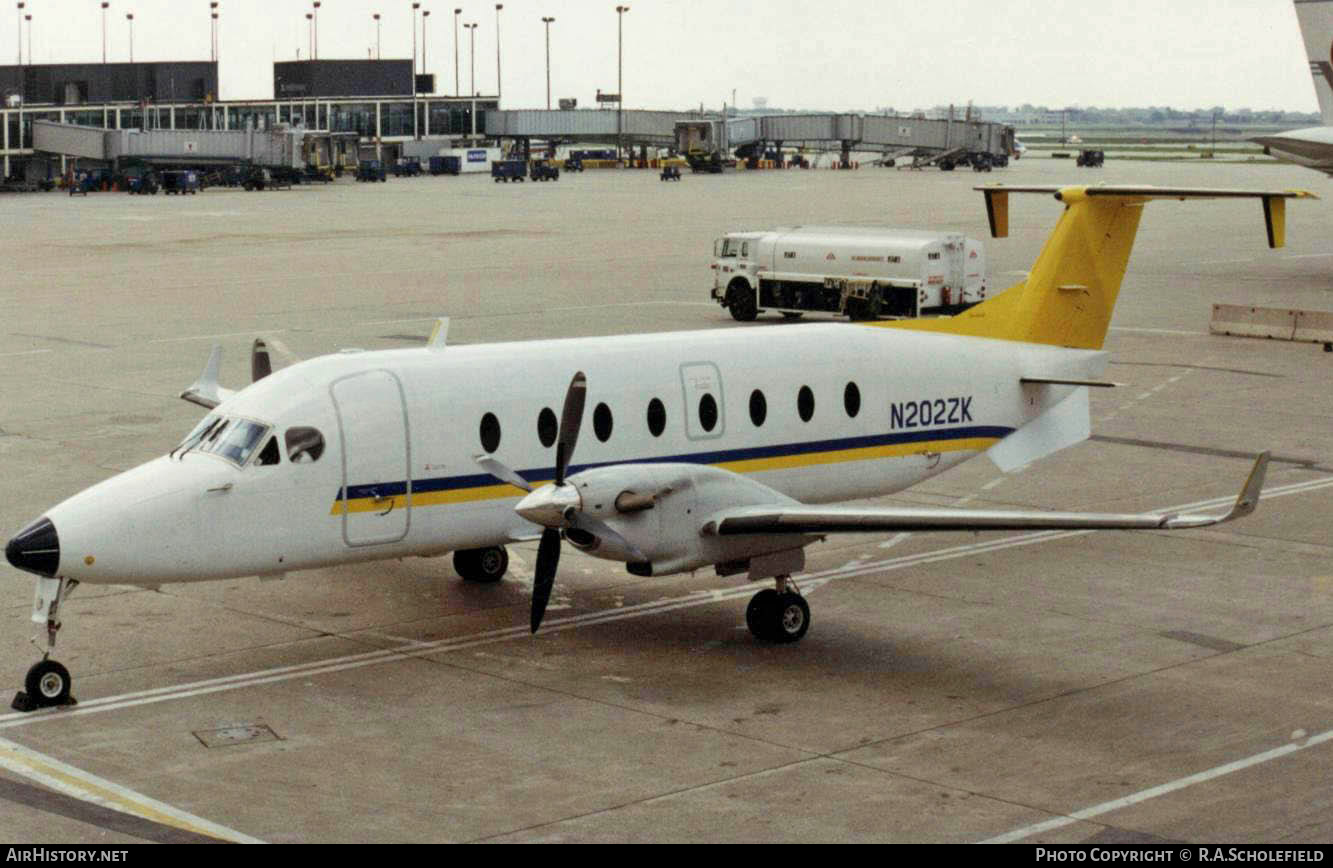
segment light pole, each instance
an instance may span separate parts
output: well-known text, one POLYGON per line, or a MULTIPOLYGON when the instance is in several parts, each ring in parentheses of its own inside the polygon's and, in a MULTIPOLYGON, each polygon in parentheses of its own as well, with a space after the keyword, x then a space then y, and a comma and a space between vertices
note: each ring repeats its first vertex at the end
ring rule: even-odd
POLYGON ((308 23, 308 60, 313 61, 314 57, 314 47, 313 20, 314 16, 313 12, 304 13, 308 23))
POLYGON ((462 10, 461 8, 454 8, 455 62, 455 77, 456 81, 455 96, 461 96, 461 90, 459 72, 459 33, 458 35, 459 20, 462 10))
POLYGON ((475 30, 478 25, 475 23, 464 23, 464 27, 470 30, 470 60, 471 82, 470 95, 475 97, 476 93, 475 84, 475 30))
POLYGON ((134 62, 133 47, 133 23, 134 17, 133 13, 127 13, 126 17, 129 29, 129 60, 131 64, 134 62))
POLYGON ((412 2, 412 8, 413 43, 412 56, 413 63, 412 66, 412 94, 416 94, 415 78, 417 74, 417 34, 416 30, 417 12, 420 8, 420 2, 412 2))
POLYGON ((28 30, 28 64, 32 66, 32 38, 31 29, 32 16, 30 13, 24 15, 24 19, 27 24, 28 30))
POLYGON ((550 63, 550 49, 549 26, 555 19, 554 17, 549 17, 543 16, 542 20, 545 26, 546 58, 546 94, 547 110, 551 109, 550 63))
POLYGON ((382 58, 381 51, 381 42, 380 38, 381 34, 381 17, 380 13, 373 13, 373 20, 375 21, 376 31, 376 59, 378 60, 382 58))
POLYGON ((502 91, 501 76, 500 21, 500 12, 503 8, 503 4, 498 3, 495 5, 496 15, 496 39, 497 61, 497 105, 502 91))
POLYGON ((107 0, 101 1, 102 19, 102 61, 104 65, 107 61, 107 26, 106 22, 107 10, 110 4, 107 0))
MULTIPOLYGON (((22 27, 25 4, 24 2, 17 2, 18 34, 18 56, 17 65, 23 66, 22 39, 22 27)), ((31 63, 31 52, 29 52, 29 63, 31 63)))
POLYGON ((617 159, 621 159, 623 148, 623 14, 631 8, 627 5, 619 5, 615 7, 618 17, 618 76, 617 99, 617 159))
POLYGON ((218 30, 219 26, 218 13, 218 2, 210 2, 211 18, 211 53, 213 62, 217 63, 218 57, 218 30))
POLYGON ((422 55, 422 69, 421 71, 423 76, 428 74, 427 53, 427 19, 430 14, 430 10, 422 10, 422 33, 421 37, 422 55))
POLYGON ((313 34, 312 57, 314 60, 318 60, 318 12, 321 6, 320 0, 314 0, 313 5, 314 14, 313 21, 313 34))

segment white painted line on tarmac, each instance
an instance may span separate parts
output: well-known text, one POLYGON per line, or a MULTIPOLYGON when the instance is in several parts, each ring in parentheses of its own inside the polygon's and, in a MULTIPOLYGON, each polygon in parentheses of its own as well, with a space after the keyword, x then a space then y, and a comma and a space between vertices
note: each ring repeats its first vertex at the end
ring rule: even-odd
POLYGON ((1037 834, 1066 826, 1136 804, 1281 758, 1333 740, 1333 729, 1323 733, 1239 760, 1228 763, 1117 799, 1101 803, 1067 815, 1024 827, 978 843, 986 844, 1012 843, 1037 834))
POLYGON ((244 336, 268 335, 285 333, 287 329, 258 329, 247 331, 221 334, 201 335, 155 339, 145 342, 151 344, 192 341, 244 336))
POLYGON ((0 738, 0 767, 68 796, 193 833, 240 843, 265 843, 260 840, 207 820, 146 796, 14 742, 0 738))
POLYGON ((1200 331, 1134 327, 1112 326, 1110 330, 1115 331, 1138 333, 1193 336, 1205 336, 1207 332, 1200 331))
MULTIPOLYGON (((105 712, 364 667, 417 656, 463 650, 527 637, 531 632, 526 624, 429 642, 414 642, 406 647, 370 651, 357 654, 84 701, 73 707, 0 715, 0 730, 105 712)), ((1040 531, 872 562, 854 562, 843 567, 796 576, 799 587, 817 587, 831 581, 891 571, 1017 547, 1078 537, 1098 531, 1090 530, 1040 531)), ((543 626, 543 633, 563 632, 595 625, 685 609, 740 598, 753 594, 753 587, 745 585, 693 593, 686 597, 660 600, 550 620, 543 626)), ((1268 499, 1333 487, 1333 479, 1323 478, 1263 490, 1262 497, 1268 499)), ((1231 506, 1234 495, 1170 507, 1157 511, 1170 512, 1231 506)))
POLYGON ((14 352, 0 353, 0 357, 9 357, 22 356, 36 354, 50 353, 55 350, 49 349, 38 349, 14 352))

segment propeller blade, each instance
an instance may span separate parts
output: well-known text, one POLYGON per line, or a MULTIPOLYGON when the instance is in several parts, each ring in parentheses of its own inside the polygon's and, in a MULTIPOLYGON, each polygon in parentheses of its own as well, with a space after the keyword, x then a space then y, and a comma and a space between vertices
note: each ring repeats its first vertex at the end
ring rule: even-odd
POLYGON ((557 459, 555 485, 563 485, 566 471, 576 445, 583 415, 586 397, 586 377, 582 371, 575 373, 567 392, 562 410, 558 435, 556 459, 557 459))
POLYGON ((251 359, 252 382, 256 382, 266 377, 272 373, 272 365, 267 346, 264 340, 256 338, 252 344, 251 359))
POLYGON ((535 634, 540 626, 552 591, 560 553, 561 538, 559 530, 548 528, 542 534, 535 568, 530 620, 531 632, 535 634))
POLYGON ((475 455, 474 459, 476 463, 496 478, 529 493, 533 491, 531 485, 515 471, 500 461, 487 455, 475 455))

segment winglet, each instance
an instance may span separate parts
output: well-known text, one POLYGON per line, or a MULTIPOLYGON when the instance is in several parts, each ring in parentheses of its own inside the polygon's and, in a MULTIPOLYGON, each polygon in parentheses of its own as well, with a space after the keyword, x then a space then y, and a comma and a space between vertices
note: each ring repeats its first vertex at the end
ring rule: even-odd
POLYGON ((433 351, 439 351, 445 349, 447 342, 447 338, 449 327, 449 317, 441 317, 437 319, 427 342, 427 348, 433 351))
POLYGON ((1270 450, 1258 454, 1249 476, 1230 513, 1222 520, 1225 521, 1246 516, 1254 512, 1258 505, 1271 454, 1270 450))
POLYGON ((1242 489, 1230 511, 1224 515, 1171 515, 1164 518, 1161 525, 1162 529, 1176 529, 1205 527, 1224 523, 1252 514, 1257 508, 1271 455, 1270 451, 1264 451, 1258 455, 1242 489))
POLYGON ((212 409, 233 395, 233 391, 219 386, 218 381, 222 351, 221 345, 214 345, 204 369, 199 378, 178 397, 207 409, 212 409))

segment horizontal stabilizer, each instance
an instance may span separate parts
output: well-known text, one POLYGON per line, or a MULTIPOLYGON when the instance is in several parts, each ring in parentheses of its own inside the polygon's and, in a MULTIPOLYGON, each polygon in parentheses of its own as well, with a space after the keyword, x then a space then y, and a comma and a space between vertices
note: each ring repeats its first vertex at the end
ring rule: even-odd
POLYGON ((1091 434, 1089 392, 1085 389, 1078 389, 1042 414, 989 448, 986 454, 1002 472, 1008 473, 1042 458, 1086 440, 1091 434))
POLYGON ((1100 388, 1110 388, 1122 385, 1116 382, 1088 379, 1049 378, 1043 377, 1020 377, 1020 384, 1040 384, 1095 387, 1100 388))
POLYGON ((182 392, 179 397, 187 401, 208 409, 213 409, 234 394, 233 390, 220 387, 218 380, 222 350, 221 345, 215 345, 202 373, 195 383, 182 392))
POLYGON ((1270 454, 1265 452, 1258 456, 1234 505, 1223 515, 1164 513, 1124 514, 898 507, 873 509, 806 506, 751 507, 729 510, 714 516, 702 530, 703 535, 784 534, 807 535, 841 532, 968 531, 997 530, 1168 530, 1207 527, 1249 515, 1257 506, 1270 454))

